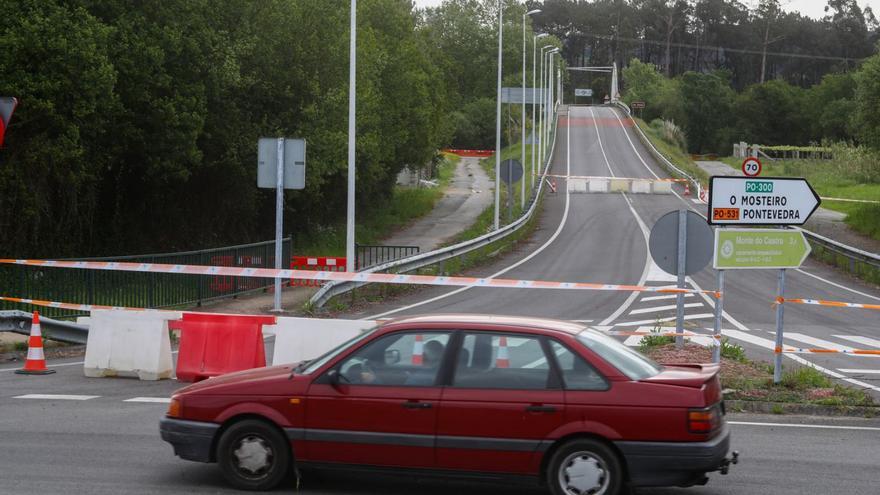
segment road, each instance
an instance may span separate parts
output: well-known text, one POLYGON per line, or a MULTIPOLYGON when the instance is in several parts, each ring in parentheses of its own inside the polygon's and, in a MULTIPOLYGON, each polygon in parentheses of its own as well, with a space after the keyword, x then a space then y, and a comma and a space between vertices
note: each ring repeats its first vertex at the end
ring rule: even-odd
MULTIPOLYGON (((26 377, 13 374, 7 364, 0 371, 0 493, 230 493, 215 466, 181 461, 172 455, 171 447, 159 439, 157 424, 177 383, 83 378, 81 364, 72 360, 49 363, 58 371, 57 375, 26 377)), ((536 234, 509 253, 475 270, 481 275, 514 278, 655 285, 669 285, 669 277, 651 266, 646 247, 647 230, 663 213, 687 206, 703 212, 705 207, 679 195, 566 194, 562 186, 559 193, 547 195, 536 234)), ((661 495, 794 494, 876 494, 880 421, 851 419, 846 421, 731 415, 734 447, 743 453, 742 461, 726 478, 713 474, 708 486, 685 489, 639 490, 639 494, 661 495), (767 424, 808 422, 821 427, 808 428, 767 424)), ((673 300, 646 293, 552 291, 430 288, 370 307, 353 318, 441 312, 486 312, 543 316, 584 321, 597 326, 637 330, 674 315, 673 300)), ((554 174, 641 177, 665 176, 636 138, 624 117, 608 107, 572 107, 568 118, 562 118, 553 159, 554 174)), ((776 277, 773 272, 753 271, 727 275, 725 334, 746 346, 751 356, 769 359, 776 277)), ((804 306, 786 307, 787 345, 880 347, 880 320, 875 313, 804 306)), ((368 476, 330 475, 305 478, 302 493, 325 494, 421 493, 502 494, 535 494, 543 492, 523 488, 368 476)), ((879 292, 810 262, 802 270, 789 272, 787 296, 875 302, 879 292)), ((861 385, 876 388, 880 362, 876 358, 837 356, 792 356, 810 361, 861 385)), ((688 322, 695 331, 711 326, 712 300, 695 295, 686 299, 688 322)), ((707 268, 690 279, 692 287, 714 288, 714 272, 707 268)))
MULTIPOLYGON (((674 283, 674 278, 658 269, 648 258, 647 238, 650 227, 665 213, 685 207, 705 215, 706 205, 686 196, 678 186, 675 195, 620 194, 567 194, 561 184, 559 194, 546 196, 539 229, 530 241, 518 247, 515 252, 478 269, 478 275, 510 278, 662 286, 674 283)), ((450 289, 434 288, 367 308, 350 317, 381 317, 440 312, 483 312, 543 316, 580 321, 617 330, 649 331, 659 321, 670 321, 675 317, 674 296, 604 292, 587 293, 547 292, 538 297, 532 289, 450 289)), ((654 178, 669 177, 640 142, 630 121, 618 110, 607 107, 572 107, 569 116, 562 115, 551 170, 553 174, 654 178)), ((771 361, 774 342, 777 272, 770 270, 726 271, 723 334, 744 347, 752 357, 771 361)), ((880 318, 876 311, 799 305, 785 307, 785 345, 798 348, 849 349, 880 349, 880 318)), ((820 299, 876 304, 880 299, 880 291, 810 259, 800 270, 787 270, 785 297, 820 299)), ((786 364, 810 362, 851 385, 862 387, 880 398, 880 357, 836 354, 786 354, 786 364)), ((708 333, 713 325, 714 301, 710 296, 694 295, 686 298, 686 322, 693 331, 708 333)), ((715 271, 708 267, 688 279, 691 287, 710 290, 716 287, 715 271)), ((640 337, 631 337, 627 344, 635 345, 640 337)))
MULTIPOLYGON (((171 447, 158 437, 158 421, 167 407, 165 403, 125 402, 132 399, 167 398, 178 385, 174 381, 144 382, 131 379, 89 379, 82 376, 81 365, 57 366, 58 374, 40 377, 24 377, 0 370, 0 490, 1 494, 101 494, 236 493, 223 482, 216 465, 194 463, 174 458, 171 447), (63 394, 79 398, 18 398, 26 389, 28 394, 63 394)), ((727 477, 712 473, 708 486, 683 489, 640 489, 638 495, 751 495, 844 493, 850 495, 877 494, 876 477, 880 464, 875 451, 880 438, 880 419, 817 420, 808 418, 731 414, 733 447, 742 452, 742 460, 727 477), (804 423, 816 426, 812 428, 790 426, 804 423)), ((377 476, 327 473, 319 477, 306 474, 300 493, 318 494, 447 494, 452 491, 461 495, 542 494, 540 490, 511 486, 377 476)), ((276 492, 290 492, 295 485, 291 480, 276 492)))

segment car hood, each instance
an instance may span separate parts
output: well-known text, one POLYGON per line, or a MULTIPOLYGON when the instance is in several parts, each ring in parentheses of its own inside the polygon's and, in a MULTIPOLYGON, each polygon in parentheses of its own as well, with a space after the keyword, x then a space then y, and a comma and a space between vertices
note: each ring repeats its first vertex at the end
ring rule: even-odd
POLYGON ((258 368, 216 376, 193 384, 178 390, 175 394, 207 394, 226 395, 230 394, 239 395, 258 395, 265 394, 267 389, 272 389, 274 384, 288 381, 293 365, 287 365, 258 368))

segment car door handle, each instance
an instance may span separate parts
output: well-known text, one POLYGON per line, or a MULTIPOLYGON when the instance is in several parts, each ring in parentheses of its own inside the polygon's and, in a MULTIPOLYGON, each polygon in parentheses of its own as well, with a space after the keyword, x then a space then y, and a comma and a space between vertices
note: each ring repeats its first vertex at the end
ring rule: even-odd
POLYGON ((430 409, 432 406, 432 404, 427 402, 411 401, 407 401, 402 403, 402 407, 409 409, 430 409))
POLYGON ((555 413, 557 409, 553 406, 532 405, 526 407, 526 412, 555 413))

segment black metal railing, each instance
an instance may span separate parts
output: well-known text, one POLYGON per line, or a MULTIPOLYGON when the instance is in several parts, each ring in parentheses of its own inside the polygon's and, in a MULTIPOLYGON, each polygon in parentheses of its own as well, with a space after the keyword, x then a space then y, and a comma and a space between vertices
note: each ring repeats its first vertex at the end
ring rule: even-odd
POLYGON ((355 244, 355 266, 357 270, 361 270, 375 266, 384 263, 412 256, 419 253, 419 246, 397 246, 367 245, 355 244))
MULTIPOLYGON (((199 305, 206 301, 234 296, 271 287, 275 281, 265 278, 126 272, 40 267, 18 265, 1 265, 0 270, 0 295, 6 296, 85 304, 93 304, 145 308, 160 308, 199 305)), ((93 261, 118 261, 147 263, 274 268, 274 241, 257 243, 187 252, 79 259, 93 261)), ((41 308, 41 313, 51 317, 74 317, 85 313, 54 308, 41 308)), ((290 268, 290 238, 283 240, 283 254, 282 267, 290 268)), ((0 301, 0 309, 22 309, 17 304, 0 301)))

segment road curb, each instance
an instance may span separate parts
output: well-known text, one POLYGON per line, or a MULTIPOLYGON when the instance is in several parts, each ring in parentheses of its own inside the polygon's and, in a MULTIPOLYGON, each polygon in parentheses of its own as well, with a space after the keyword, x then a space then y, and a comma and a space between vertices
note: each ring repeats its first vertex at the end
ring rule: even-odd
POLYGON ((724 400, 727 410, 733 412, 744 412, 768 414, 781 414, 842 417, 850 417, 869 418, 880 417, 880 406, 849 406, 841 405, 837 406, 814 404, 741 400, 724 400))

